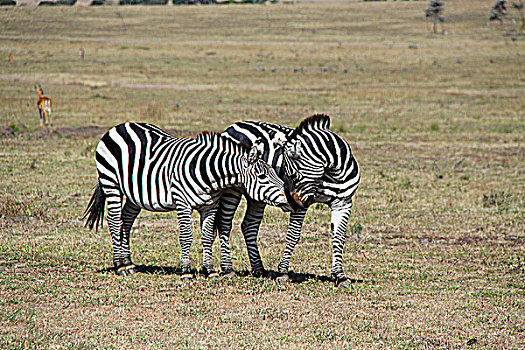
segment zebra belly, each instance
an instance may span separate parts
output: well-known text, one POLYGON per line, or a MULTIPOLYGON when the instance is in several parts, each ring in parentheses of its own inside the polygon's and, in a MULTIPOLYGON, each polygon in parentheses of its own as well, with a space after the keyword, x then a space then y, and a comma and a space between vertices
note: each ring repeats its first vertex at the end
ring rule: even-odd
POLYGON ((222 191, 218 191, 212 193, 208 195, 210 197, 206 200, 201 202, 203 203, 201 204, 196 204, 193 208, 198 210, 210 208, 214 208, 214 207, 218 206, 220 197, 221 197, 222 193, 222 191))
POLYGON ((142 209, 155 212, 166 212, 175 210, 176 206, 170 193, 165 196, 158 197, 150 196, 146 199, 146 198, 141 199, 137 194, 130 193, 121 187, 122 192, 127 199, 137 206, 142 209))
POLYGON ((211 208, 217 206, 219 202, 222 192, 221 190, 206 189, 200 189, 196 192, 192 192, 185 190, 186 187, 179 183, 175 181, 172 184, 172 190, 173 206, 178 207, 190 207, 193 209, 199 209, 211 208))
MULTIPOLYGON (((173 181, 171 188, 164 192, 161 187, 155 189, 162 193, 157 193, 157 195, 150 195, 145 198, 141 199, 138 194, 130 193, 129 189, 127 190, 120 186, 121 192, 125 195, 126 199, 142 209, 155 212, 166 212, 176 210, 177 208, 190 207, 193 209, 201 209, 212 208, 218 205, 222 192, 222 191, 212 191, 209 193, 199 193, 199 195, 191 194, 182 190, 183 186, 173 181)), ((148 193, 141 193, 144 196, 148 193)))

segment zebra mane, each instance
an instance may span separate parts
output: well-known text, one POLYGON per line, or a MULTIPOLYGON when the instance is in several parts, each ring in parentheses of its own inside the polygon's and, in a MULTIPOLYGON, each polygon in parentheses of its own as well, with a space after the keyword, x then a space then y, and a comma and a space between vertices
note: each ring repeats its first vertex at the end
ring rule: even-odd
POLYGON ((252 148, 245 143, 237 142, 225 136, 220 133, 213 131, 203 131, 196 136, 195 140, 200 143, 211 143, 216 142, 223 146, 231 145, 231 147, 240 149, 243 153, 248 151, 252 148))
POLYGON ((216 138, 214 137, 220 137, 220 133, 212 131, 202 131, 195 137, 196 141, 203 142, 207 142, 212 140, 216 138))
POLYGON ((289 137, 291 139, 293 138, 305 130, 310 129, 328 130, 330 126, 330 116, 323 114, 315 114, 303 120, 298 127, 296 127, 289 137))

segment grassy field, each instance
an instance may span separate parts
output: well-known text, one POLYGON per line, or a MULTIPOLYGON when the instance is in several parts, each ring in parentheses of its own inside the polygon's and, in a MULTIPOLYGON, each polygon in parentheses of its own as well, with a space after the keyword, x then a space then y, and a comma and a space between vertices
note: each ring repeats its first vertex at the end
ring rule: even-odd
MULTIPOLYGON (((303 349, 366 348, 463 348, 510 349, 525 348, 525 40, 510 41, 499 25, 485 26, 493 1, 453 0, 446 2, 447 35, 432 35, 422 12, 428 2, 339 3, 256 6, 139 7, 0 9, 0 338, 1 349, 196 348, 303 349), (311 208, 290 268, 295 271, 294 283, 278 284, 273 280, 248 276, 249 264, 240 230, 241 212, 236 218, 232 239, 234 267, 242 276, 231 279, 179 281, 180 251, 175 214, 141 213, 132 236, 133 257, 143 273, 116 279, 111 270, 111 243, 106 227, 98 232, 83 229, 81 218, 96 179, 94 147, 106 129, 125 120, 151 122, 184 136, 205 129, 220 131, 238 120, 261 120, 294 126, 316 111, 332 115, 332 129, 348 140, 361 167, 361 184, 347 232, 344 266, 348 276, 356 280, 351 290, 339 290, 328 280, 331 259, 328 207, 317 205, 311 208), (55 126, 50 130, 40 129, 36 104, 36 83, 53 99, 55 126), (86 52, 84 62, 77 55, 81 46, 86 52), (6 62, 12 52, 13 64, 6 62)), ((283 248, 288 215, 268 207, 260 236, 260 249, 267 268, 275 270, 283 248)), ((199 269, 202 260, 197 217, 194 221, 193 265, 199 269)))

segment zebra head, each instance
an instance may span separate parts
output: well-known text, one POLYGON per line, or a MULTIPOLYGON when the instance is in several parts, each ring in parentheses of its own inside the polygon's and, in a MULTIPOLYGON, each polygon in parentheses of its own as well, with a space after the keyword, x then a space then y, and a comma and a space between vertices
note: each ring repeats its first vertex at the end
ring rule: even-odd
POLYGON ((284 189, 284 182, 279 178, 274 169, 260 158, 260 151, 258 147, 259 146, 256 142, 251 148, 248 155, 243 160, 243 183, 246 194, 255 201, 261 201, 270 205, 283 207, 283 209, 288 208, 288 203, 284 189))
POLYGON ((302 208, 308 207, 313 201, 319 187, 321 179, 325 171, 324 163, 313 157, 303 149, 301 141, 296 140, 288 142, 283 153, 283 169, 288 186, 290 195, 294 202, 302 208))
POLYGON ((341 146, 339 141, 334 133, 329 130, 330 122, 330 118, 325 115, 315 115, 306 119, 289 135, 288 139, 284 145, 283 158, 283 165, 284 171, 290 190, 290 195, 296 203, 301 207, 308 207, 319 193, 325 176, 330 173, 333 167, 338 163, 337 158, 340 152, 337 148, 341 146))

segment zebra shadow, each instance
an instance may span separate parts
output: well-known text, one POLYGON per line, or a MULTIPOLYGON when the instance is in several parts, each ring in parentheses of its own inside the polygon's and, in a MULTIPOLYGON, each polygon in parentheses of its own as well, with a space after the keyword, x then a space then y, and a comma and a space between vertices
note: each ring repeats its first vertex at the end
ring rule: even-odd
MULTIPOLYGON (((180 267, 169 266, 147 265, 137 265, 137 271, 138 273, 149 274, 172 275, 182 275, 182 268, 180 267)), ((198 271, 197 271, 193 269, 191 271, 192 274, 198 274, 198 271)))
MULTIPOLYGON (((137 273, 148 274, 172 275, 182 275, 182 271, 181 267, 166 266, 148 265, 136 265, 136 269, 137 273)), ((114 273, 116 268, 112 267, 108 267, 96 271, 99 273, 114 273)), ((195 274, 199 274, 199 271, 192 269, 191 273, 195 274)))
MULTIPOLYGON (((170 275, 182 275, 182 271, 181 267, 153 265, 136 265, 137 273, 147 274, 170 275)), ((308 281, 329 282, 333 282, 333 280, 330 276, 307 273, 302 273, 290 271, 289 274, 289 282, 296 284, 300 284, 308 281)), ((254 277, 275 280, 282 274, 274 270, 268 270, 263 274, 259 276, 255 276, 248 270, 237 270, 236 272, 237 277, 254 277)), ((112 267, 108 267, 97 271, 99 273, 114 273, 115 269, 112 267)), ((192 268, 191 273, 195 275, 204 275, 203 271, 192 268)), ((350 279, 351 283, 362 283, 364 279, 350 279)))
MULTIPOLYGON (((331 276, 311 274, 312 273, 303 273, 290 271, 288 274, 289 275, 289 279, 291 283, 300 284, 309 281, 315 281, 323 283, 326 282, 335 282, 331 276)), ((281 275, 275 271, 270 271, 271 278, 274 279, 281 275)), ((361 283, 364 281, 361 279, 350 279, 352 284, 357 283, 361 283)))
MULTIPOLYGON (((289 282, 296 284, 300 284, 309 281, 328 282, 333 282, 331 276, 311 274, 312 273, 302 273, 290 271, 288 274, 289 278, 289 282)), ((240 271, 236 271, 237 276, 242 277, 252 277, 265 278, 275 280, 282 275, 278 272, 274 270, 267 270, 263 275, 259 276, 253 276, 249 270, 242 270, 240 271)), ((362 279, 349 279, 353 283, 361 283, 365 281, 362 279)))

